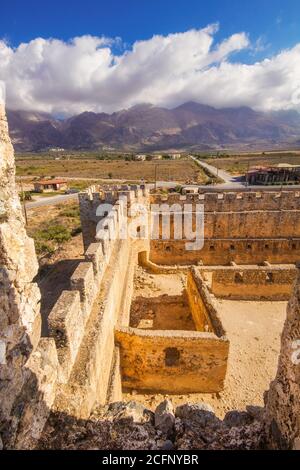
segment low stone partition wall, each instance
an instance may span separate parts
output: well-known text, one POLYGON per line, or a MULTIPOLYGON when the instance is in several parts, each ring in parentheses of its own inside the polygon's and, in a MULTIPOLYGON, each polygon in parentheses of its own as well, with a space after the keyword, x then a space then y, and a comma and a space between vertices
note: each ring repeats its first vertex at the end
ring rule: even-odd
POLYGON ((285 267, 272 267, 272 266, 252 268, 240 266, 241 267, 230 267, 216 270, 212 272, 211 292, 217 297, 226 299, 245 300, 287 300, 290 298, 295 280, 296 280, 297 270, 295 266, 285 267))
POLYGON ((224 338, 219 338, 213 333, 182 331, 166 331, 144 330, 133 328, 117 328, 116 333, 116 341, 120 344, 121 356, 122 384, 125 388, 155 392, 176 393, 217 392, 223 389, 227 365, 229 342, 224 338))
POLYGON ((143 267, 149 271, 155 274, 173 274, 179 272, 187 272, 190 268, 190 266, 175 266, 159 265, 150 261, 149 256, 149 250, 147 251, 143 251, 139 252, 138 257, 138 259, 139 265, 143 267))
POLYGON ((199 271, 194 267, 188 272, 187 283, 187 294, 190 307, 196 327, 198 331, 207 331, 214 332, 219 337, 225 337, 226 334, 217 311, 217 309, 213 299, 199 271))
POLYGON ((224 386, 229 349, 229 343, 210 294, 200 274, 195 268, 189 272, 187 284, 187 294, 190 307, 195 324, 198 331, 164 330, 146 330, 128 327, 117 327, 115 335, 120 348, 122 379, 123 387, 154 392, 179 393, 209 393, 221 391, 224 386))

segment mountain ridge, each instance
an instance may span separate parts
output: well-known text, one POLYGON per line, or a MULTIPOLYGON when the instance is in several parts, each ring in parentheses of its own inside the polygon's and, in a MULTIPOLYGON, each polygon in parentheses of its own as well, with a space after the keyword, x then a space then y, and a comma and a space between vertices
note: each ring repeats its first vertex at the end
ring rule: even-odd
POLYGON ((109 147, 117 150, 138 151, 149 151, 175 149, 208 149, 245 146, 251 147, 262 146, 299 145, 300 133, 300 114, 296 111, 259 112, 245 106, 234 108, 216 108, 196 102, 190 101, 171 109, 156 106, 149 103, 145 103, 115 112, 111 114, 86 111, 80 114, 62 120, 45 113, 11 110, 7 110, 7 115, 12 141, 17 151, 40 151, 52 148, 62 148, 70 150, 102 150, 109 147))

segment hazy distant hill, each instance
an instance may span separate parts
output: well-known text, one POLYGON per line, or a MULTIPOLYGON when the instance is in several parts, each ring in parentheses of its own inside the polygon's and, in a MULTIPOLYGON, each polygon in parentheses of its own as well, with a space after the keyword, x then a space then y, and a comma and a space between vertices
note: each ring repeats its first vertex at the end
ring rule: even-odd
POLYGON ((14 111, 8 110, 8 119, 10 130, 10 134, 16 149, 20 151, 36 151, 43 150, 53 147, 59 147, 67 149, 84 149, 89 150, 109 147, 136 151, 178 149, 190 148, 205 149, 221 147, 231 147, 248 146, 249 148, 262 145, 274 146, 299 144, 300 132, 300 114, 295 111, 281 111, 270 113, 257 112, 247 107, 217 109, 194 102, 189 102, 172 109, 167 109, 146 104, 139 105, 111 114, 86 112, 65 120, 58 120, 47 114, 34 112, 14 111))

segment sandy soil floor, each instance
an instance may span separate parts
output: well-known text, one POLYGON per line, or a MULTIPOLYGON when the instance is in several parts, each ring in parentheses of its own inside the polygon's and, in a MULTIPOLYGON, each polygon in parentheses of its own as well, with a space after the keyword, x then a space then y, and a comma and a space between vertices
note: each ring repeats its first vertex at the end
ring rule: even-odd
POLYGON ((185 277, 180 275, 164 275, 156 276, 145 273, 141 267, 137 267, 134 280, 135 288, 131 307, 130 320, 130 326, 137 328, 148 329, 171 330, 194 330, 195 326, 184 290, 185 284, 185 277))
MULTIPOLYGON (((217 415, 222 418, 226 412, 233 409, 244 410, 247 405, 263 406, 263 392, 268 389, 270 381, 275 377, 280 345, 280 336, 286 314, 286 302, 261 302, 217 300, 222 321, 230 341, 230 349, 227 374, 224 389, 221 393, 213 394, 201 394, 175 395, 169 396, 175 405, 187 402, 205 402, 210 404, 214 409, 217 415)), ((138 268, 136 277, 137 281, 135 295, 146 296, 156 296, 166 293, 170 295, 179 294, 184 285, 182 275, 150 275, 138 268)), ((124 393, 124 400, 134 399, 143 403, 152 410, 168 395, 154 394, 141 394, 134 391, 129 393, 124 393)))

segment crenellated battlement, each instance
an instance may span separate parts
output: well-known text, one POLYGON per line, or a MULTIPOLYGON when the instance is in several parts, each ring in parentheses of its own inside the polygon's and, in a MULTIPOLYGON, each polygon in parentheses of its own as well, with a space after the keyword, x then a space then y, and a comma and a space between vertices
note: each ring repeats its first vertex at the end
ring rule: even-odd
POLYGON ((178 193, 171 193, 166 195, 158 194, 151 195, 151 203, 160 204, 166 203, 171 204, 204 204, 204 210, 207 212, 246 211, 257 210, 296 210, 300 209, 300 191, 277 191, 253 192, 245 191, 243 192, 209 192, 201 194, 190 194, 182 195, 178 193))
MULTIPOLYGON (((85 191, 79 194, 80 213, 83 237, 84 245, 85 249, 96 240, 96 232, 97 224, 101 223, 110 236, 110 232, 118 225, 125 214, 130 212, 131 205, 135 203, 148 203, 149 197, 149 189, 143 185, 119 185, 108 187, 92 186, 85 191), (106 204, 114 207, 106 210, 98 209, 106 204), (111 213, 107 214, 109 210, 111 213)), ((98 239, 101 239, 104 251, 108 249, 108 245, 105 240, 109 238, 108 234, 101 231, 98 235, 98 239)))

